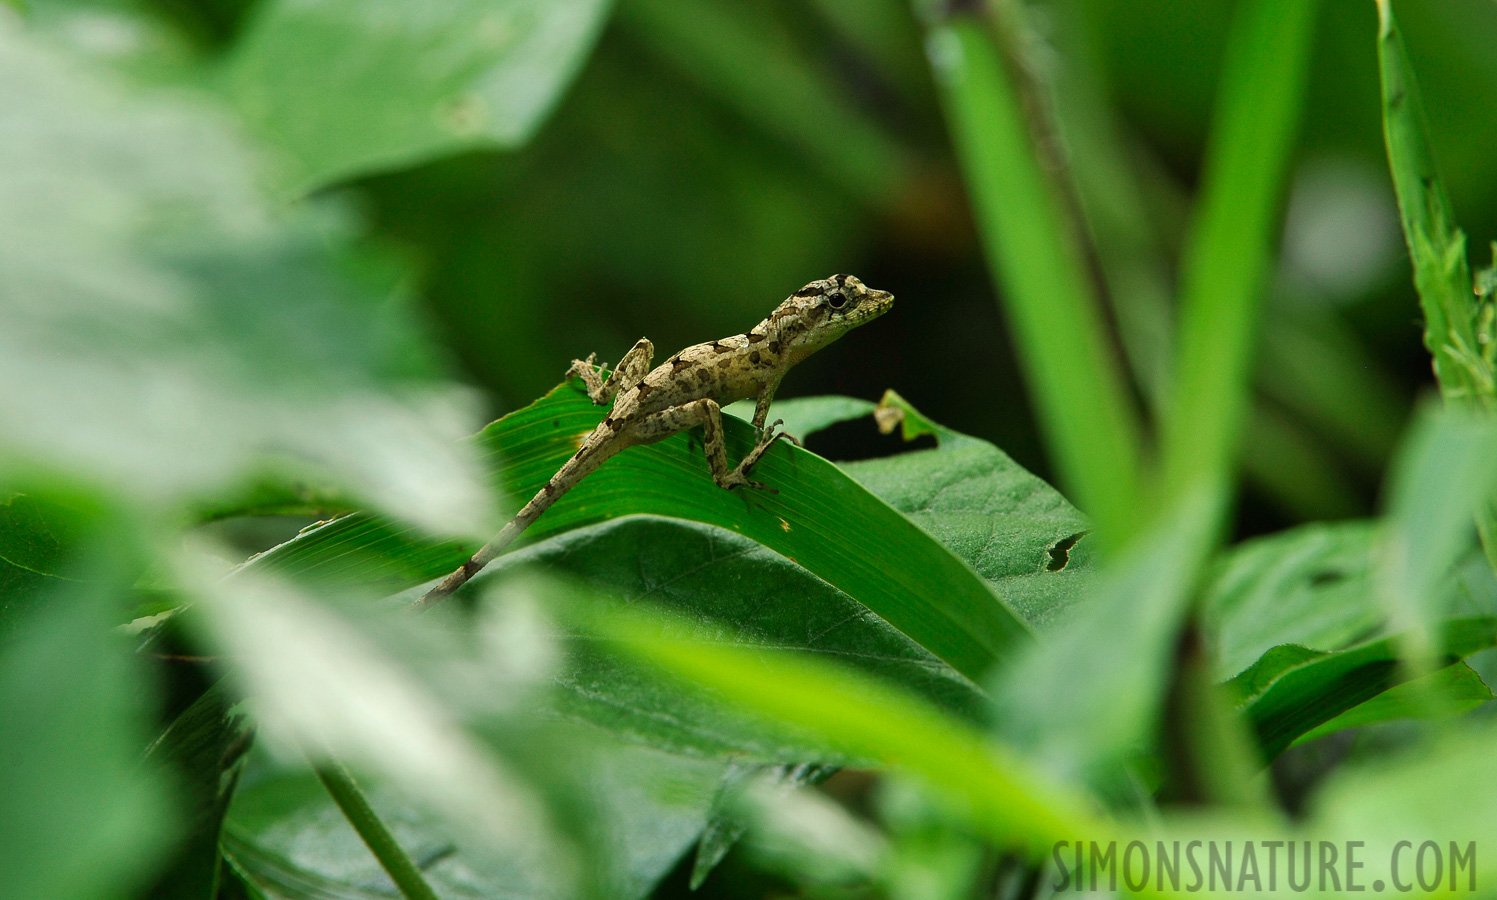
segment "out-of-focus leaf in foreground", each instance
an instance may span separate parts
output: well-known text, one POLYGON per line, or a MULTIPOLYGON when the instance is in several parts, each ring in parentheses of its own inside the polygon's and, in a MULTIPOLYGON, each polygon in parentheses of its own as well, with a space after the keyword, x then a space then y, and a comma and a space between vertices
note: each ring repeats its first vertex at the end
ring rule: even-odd
POLYGON ((277 0, 261 5, 230 61, 229 76, 234 96, 247 117, 290 154, 293 167, 287 181, 299 192, 347 177, 407 165, 477 146, 513 147, 524 144, 550 111, 591 47, 611 5, 607 0, 446 0, 434 3, 409 3, 398 0, 277 0))
MULTIPOLYGON (((779 555, 736 534, 709 526, 658 517, 632 517, 573 531, 498 562, 479 579, 496 582, 501 591, 510 570, 539 565, 546 572, 573 577, 605 597, 668 608, 681 614, 670 621, 685 630, 660 635, 662 639, 688 639, 752 648, 795 648, 897 684, 968 720, 980 717, 983 704, 977 686, 843 593, 779 555)), ((592 641, 579 639, 557 674, 556 711, 565 716, 589 721, 636 741, 686 754, 730 756, 744 763, 841 762, 824 744, 776 729, 724 707, 718 698, 682 687, 592 641)))
POLYGON ((140 702, 143 674, 132 654, 131 641, 112 628, 118 610, 111 608, 110 586, 58 583, 45 606, 29 618, 0 650, 0 882, 7 896, 75 900, 115 898, 148 875, 157 854, 176 836, 162 778, 142 761, 146 735, 140 702))
MULTIPOLYGON (((699 835, 724 765, 720 761, 685 758, 637 746, 599 740, 600 735, 569 728, 562 733, 534 736, 558 758, 551 778, 568 782, 579 824, 590 830, 595 896, 627 898, 644 896, 699 835)), ((235 801, 226 830, 225 854, 237 874, 273 899, 310 900, 334 896, 351 900, 388 900, 395 887, 314 777, 307 773, 267 770, 255 774, 235 801)), ((545 863, 486 852, 454 836, 451 826, 409 804, 401 794, 377 785, 369 791, 371 803, 439 896, 456 898, 553 896, 545 863)))
POLYGON ((258 194, 256 158, 207 100, 136 90, 30 42, 11 21, 0 21, 0 272, 0 475, 34 465, 144 500, 166 503, 225 488, 276 454, 319 463, 377 505, 430 528, 475 529, 487 498, 455 440, 466 429, 454 393, 429 377, 432 366, 411 338, 391 276, 350 253, 342 229, 327 215, 282 216, 258 194))
MULTIPOLYGON (((379 776, 483 845, 500 849, 521 859, 551 858, 557 888, 574 874, 566 863, 569 848, 556 836, 545 806, 503 760, 464 728, 464 707, 484 696, 493 709, 513 703, 519 682, 483 660, 502 649, 480 635, 470 646, 436 631, 436 620, 406 620, 392 648, 386 649, 378 637, 379 618, 366 614, 360 623, 306 597, 288 583, 255 575, 219 582, 191 612, 201 634, 238 663, 232 673, 248 697, 263 734, 288 758, 336 759, 379 776), (424 660, 444 666, 446 678, 422 680, 412 670, 424 660)), ((197 562, 189 560, 181 566, 190 579, 197 562)))

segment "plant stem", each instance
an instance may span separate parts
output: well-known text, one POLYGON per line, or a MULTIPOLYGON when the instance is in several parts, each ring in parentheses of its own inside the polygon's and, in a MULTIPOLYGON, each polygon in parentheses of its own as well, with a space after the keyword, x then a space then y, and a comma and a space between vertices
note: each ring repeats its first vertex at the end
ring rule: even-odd
POLYGON ((1251 400, 1252 361, 1260 299, 1268 270, 1281 193, 1295 141, 1318 4, 1310 0, 1252 0, 1240 7, 1230 43, 1205 164, 1203 193, 1182 263, 1181 313, 1177 365, 1161 441, 1164 489, 1172 497, 1192 489, 1196 482, 1230 477, 1251 400))
POLYGON ((1137 487, 1141 464, 1141 427, 1118 361, 1107 340, 1101 309, 1088 274, 1077 223, 1069 221, 1059 187, 1040 162, 1018 81, 982 17, 960 13, 931 23, 927 39, 956 151, 968 184, 978 227, 989 263, 1001 283, 1001 294, 1045 435, 1063 481, 1082 508, 1098 520, 1101 537, 1113 546, 1126 540, 1137 511, 1137 487))
POLYGON ((374 810, 346 767, 339 761, 330 758, 313 762, 314 771, 349 822, 407 900, 439 900, 438 896, 425 880, 419 869, 398 843, 374 810))

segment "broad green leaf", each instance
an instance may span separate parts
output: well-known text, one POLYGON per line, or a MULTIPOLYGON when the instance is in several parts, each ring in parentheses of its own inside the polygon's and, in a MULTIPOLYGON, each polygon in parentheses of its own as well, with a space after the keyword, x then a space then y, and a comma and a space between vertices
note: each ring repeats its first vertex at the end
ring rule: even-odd
POLYGON ((729 702, 781 722, 816 733, 831 746, 852 757, 870 759, 913 772, 962 798, 962 809, 999 841, 1043 852, 1050 846, 1050 836, 1089 821, 1083 802, 1032 769, 1026 761, 989 741, 974 727, 947 716, 906 692, 829 663, 813 660, 793 651, 752 650, 692 641, 659 639, 663 627, 658 615, 597 607, 572 613, 593 630, 636 657, 709 688, 729 702))
MULTIPOLYGON (((1027 471, 994 445, 934 424, 906 405, 900 407, 905 438, 928 432, 936 436, 939 447, 840 465, 845 472, 905 515, 962 558, 968 561, 1029 624, 1041 627, 1052 622, 1080 597, 1091 575, 1094 541, 1087 536, 1092 524, 1056 490, 1027 471)), ((880 414, 895 408, 887 398, 880 414)))
MULTIPOLYGON (((553 745, 568 770, 563 773, 594 853, 589 859, 597 897, 642 898, 698 838, 724 768, 722 761, 694 759, 621 743, 600 743, 585 734, 571 733, 566 742, 553 745)), ((314 777, 303 772, 267 771, 249 782, 235 799, 226 831, 225 854, 239 876, 275 900, 319 900, 333 896, 347 900, 389 900, 395 888, 314 777)), ((403 801, 398 793, 376 786, 368 792, 373 806, 441 898, 554 897, 550 872, 556 860, 499 855, 454 838, 450 827, 403 801)))
POLYGON ((1278 645, 1295 645, 1319 651, 1339 650, 1378 631, 1386 619, 1372 580, 1376 526, 1373 522, 1314 523, 1238 545, 1219 562, 1201 601, 1202 628, 1214 654, 1217 678, 1226 679, 1239 675, 1278 645))
POLYGON ((356 175, 407 166, 476 147, 514 148, 526 142, 546 117, 586 57, 609 12, 609 0, 449 0, 414 4, 390 0, 271 0, 256 9, 228 64, 229 87, 241 110, 259 132, 285 149, 291 163, 283 179, 297 194, 356 175))
MULTIPOLYGON (((969 720, 979 719, 984 705, 976 686, 840 591, 772 551, 732 532, 678 520, 650 517, 628 518, 571 532, 502 559, 475 580, 503 596, 508 574, 532 568, 578 580, 598 596, 674 610, 688 630, 662 637, 802 651, 812 656, 832 659, 923 696, 931 703, 969 720)), ((725 708, 717 699, 660 679, 659 674, 583 639, 571 646, 550 705, 564 717, 585 720, 654 747, 695 755, 732 757, 745 765, 843 761, 818 742, 782 733, 725 708)))
POLYGON ((298 472, 285 457, 316 463, 376 505, 431 528, 475 529, 488 500, 455 438, 465 431, 453 389, 429 377, 434 367, 406 319, 394 275, 353 252, 345 227, 328 214, 285 216, 259 193, 260 166, 221 110, 184 92, 137 89, 34 42, 7 18, 0 25, 0 267, 7 274, 0 288, 0 478, 60 472, 145 502, 168 505, 224 490, 238 480, 269 470, 298 472))
POLYGON ((67 509, 43 497, 0 491, 0 649, 5 646, 24 618, 43 606, 56 590, 72 580, 74 575, 67 571, 83 519, 80 511, 67 509))
MULTIPOLYGON (((1409 679, 1409 670, 1400 665, 1400 645, 1408 636, 1398 635, 1327 653, 1289 645, 1276 648, 1227 684, 1239 697, 1266 759, 1271 760, 1302 735, 1409 679)), ((1447 619, 1434 637, 1432 665, 1448 665, 1497 644, 1497 616, 1447 619)))
POLYGON ((0 648, 0 864, 0 881, 7 896, 61 900, 104 900, 121 896, 150 876, 159 858, 177 836, 167 783, 153 767, 141 765, 147 732, 141 698, 147 688, 141 665, 134 657, 132 641, 115 630, 117 584, 61 584, 52 585, 48 599, 0 648))
MULTIPOLYGON (((715 525, 767 546, 849 596, 966 677, 977 679, 1029 630, 971 566, 829 462, 781 441, 761 460, 755 475, 780 493, 723 491, 710 482, 696 436, 686 432, 654 445, 628 449, 563 497, 521 539, 529 544, 587 525, 630 514, 653 514, 715 525)), ((356 515, 314 529, 253 561, 248 568, 269 568, 322 578, 334 575, 347 580, 396 582, 418 566, 426 579, 442 575, 459 565, 466 553, 423 545, 409 549, 410 534, 356 515), (369 566, 357 557, 369 545, 382 554, 369 566)), ((578 441, 601 421, 606 411, 591 404, 575 386, 563 385, 529 406, 491 425, 477 439, 488 458, 504 461, 503 478, 511 496, 530 497, 574 453, 578 441)), ((730 416, 724 423, 730 459, 740 457, 753 444, 752 428, 730 416)), ((1030 571, 1043 575, 1049 551, 1038 552, 1030 571)))
POLYGON ((1463 714, 1497 698, 1483 680, 1469 665, 1461 662, 1436 671, 1421 678, 1398 685, 1300 736, 1294 743, 1301 743, 1344 730, 1398 719, 1423 718, 1463 714), (1437 705, 1430 702, 1430 694, 1438 696, 1437 705))

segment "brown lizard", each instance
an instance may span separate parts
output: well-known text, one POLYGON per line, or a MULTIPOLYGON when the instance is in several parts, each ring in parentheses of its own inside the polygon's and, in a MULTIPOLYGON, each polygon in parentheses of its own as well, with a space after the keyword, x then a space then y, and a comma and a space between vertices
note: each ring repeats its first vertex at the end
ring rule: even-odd
POLYGON ((417 601, 419 607, 436 603, 462 586, 508 547, 520 534, 566 492, 611 457, 628 447, 656 442, 689 428, 702 427, 705 454, 715 483, 725 489, 744 487, 770 490, 746 476, 758 460, 779 438, 798 440, 778 429, 781 419, 764 427, 774 393, 790 367, 854 328, 887 312, 893 304, 893 294, 868 288, 858 278, 841 274, 811 283, 796 292, 749 332, 686 348, 652 369, 653 344, 642 338, 604 381, 594 366, 594 357, 574 361, 567 374, 581 377, 594 404, 614 403, 609 414, 582 442, 577 452, 489 543, 417 601), (755 447, 733 468, 728 468, 719 407, 748 397, 758 397, 753 421, 758 437, 755 447))

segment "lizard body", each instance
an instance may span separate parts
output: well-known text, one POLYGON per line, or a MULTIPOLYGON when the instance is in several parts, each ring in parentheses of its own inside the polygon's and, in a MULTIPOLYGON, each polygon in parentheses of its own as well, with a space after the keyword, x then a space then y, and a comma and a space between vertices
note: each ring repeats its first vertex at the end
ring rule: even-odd
POLYGON ((597 373, 592 358, 574 361, 567 374, 581 377, 594 404, 614 403, 607 418, 583 439, 576 453, 488 544, 416 602, 422 606, 433 604, 455 591, 489 563, 568 490, 618 452, 632 446, 653 443, 692 427, 702 427, 704 448, 713 479, 720 488, 768 488, 747 478, 747 473, 777 439, 793 437, 765 423, 775 391, 790 367, 855 327, 881 315, 893 306, 893 294, 868 288, 854 276, 838 275, 811 283, 791 296, 755 327, 739 335, 686 348, 652 369, 653 344, 642 338, 604 381, 597 373), (751 397, 757 398, 753 424, 759 437, 755 446, 733 469, 728 466, 722 434, 720 406, 751 397))

